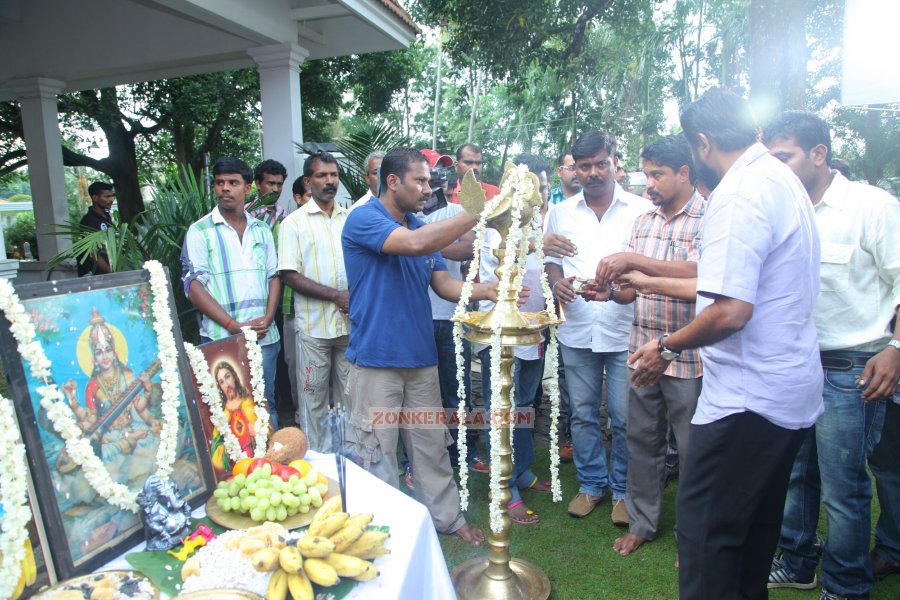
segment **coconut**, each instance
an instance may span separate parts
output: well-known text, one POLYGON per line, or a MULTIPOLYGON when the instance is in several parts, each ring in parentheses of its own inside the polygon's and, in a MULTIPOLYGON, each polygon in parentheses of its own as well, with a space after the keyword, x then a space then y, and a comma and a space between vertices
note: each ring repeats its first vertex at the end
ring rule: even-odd
POLYGON ((296 427, 287 427, 278 430, 270 436, 267 454, 266 452, 265 459, 283 464, 288 464, 292 461, 302 459, 306 454, 308 447, 307 437, 303 431, 296 427))

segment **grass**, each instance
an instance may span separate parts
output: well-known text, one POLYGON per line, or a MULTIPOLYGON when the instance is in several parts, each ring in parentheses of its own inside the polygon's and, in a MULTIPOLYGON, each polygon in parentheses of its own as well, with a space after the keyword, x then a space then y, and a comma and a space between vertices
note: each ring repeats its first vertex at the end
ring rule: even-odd
MULTIPOLYGON (((627 557, 621 557, 612 550, 613 540, 627 530, 613 526, 610 520, 611 503, 607 497, 587 518, 575 520, 566 513, 567 504, 577 489, 575 466, 570 463, 560 465, 563 502, 553 504, 550 494, 523 492, 524 501, 541 516, 541 523, 531 526, 513 526, 511 555, 528 561, 540 567, 548 576, 552 587, 551 598, 555 600, 598 600, 603 599, 646 600, 675 600, 678 596, 678 572, 675 568, 674 505, 677 484, 673 483, 666 490, 659 537, 627 557)), ((488 475, 470 472, 470 507, 466 517, 487 532, 489 520, 487 510, 488 475)), ((473 549, 454 536, 439 536, 449 570, 468 560, 488 555, 485 547, 473 549)), ((895 575, 878 582, 871 596, 872 600, 900 600, 900 576, 895 575)), ((814 591, 772 590, 769 597, 773 600, 819 600, 820 588, 814 591)), ((550 474, 547 448, 540 448, 536 454, 535 472, 542 476, 550 474)), ((873 526, 878 513, 877 501, 873 506, 873 526)), ((825 534, 824 521, 820 525, 820 531, 825 534)))

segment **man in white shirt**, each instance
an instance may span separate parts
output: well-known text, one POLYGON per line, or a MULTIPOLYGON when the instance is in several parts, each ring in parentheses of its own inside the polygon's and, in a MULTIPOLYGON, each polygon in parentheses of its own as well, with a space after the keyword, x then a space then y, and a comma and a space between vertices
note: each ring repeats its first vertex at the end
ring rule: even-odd
POLYGON ((791 467, 804 436, 822 412, 822 378, 812 311, 819 289, 819 244, 812 207, 804 189, 793 173, 757 142, 757 127, 748 103, 735 95, 715 88, 690 105, 681 115, 681 124, 691 147, 698 178, 712 191, 704 219, 698 266, 696 318, 683 328, 639 347, 628 362, 636 367, 631 380, 637 388, 657 382, 662 368, 683 350, 699 347, 705 377, 690 431, 690 443, 680 479, 677 506, 680 599, 684 600, 736 598, 767 599, 767 579, 778 536, 791 467))
MULTIPOLYGON (((471 410, 471 346, 467 343, 463 343, 465 378, 465 390, 459 390, 456 374, 456 352, 451 318, 456 308, 456 303, 441 298, 433 289, 429 288, 428 293, 431 306, 434 334, 438 355, 438 373, 443 409, 456 412, 461 401, 465 404, 467 410, 471 410)), ((452 164, 450 157, 427 149, 419 149, 428 160, 431 178, 429 184, 433 193, 423 212, 416 215, 426 224, 441 222, 465 212, 461 205, 448 203, 442 194, 443 205, 438 207, 439 195, 434 183, 442 177, 446 184, 446 174, 442 171, 452 164), (429 203, 433 203, 437 208, 432 207, 429 203)), ((448 274, 455 280, 465 280, 462 271, 463 262, 473 260, 474 231, 469 231, 439 252, 446 263, 448 274)), ((482 463, 476 454, 477 433, 470 428, 467 437, 469 464, 482 463)), ((450 431, 454 443, 448 448, 451 464, 454 469, 460 466, 457 445, 458 429, 453 427, 450 431)))
MULTIPOLYGON (((868 547, 871 535, 871 485, 865 464, 880 437, 888 400, 900 401, 895 389, 900 375, 900 328, 891 335, 890 324, 900 304, 900 203, 881 188, 850 181, 830 168, 831 140, 828 124, 815 114, 794 111, 784 113, 765 129, 764 140, 771 154, 792 168, 806 189, 813 204, 821 243, 821 290, 814 312, 824 377, 824 412, 802 444, 791 475, 780 541, 784 556, 772 565, 768 588, 815 589, 818 558, 814 545, 821 496, 827 516, 828 529, 822 560, 822 598, 867 598, 874 582, 868 547)), ((885 560, 900 565, 900 547, 885 548, 885 560)))
POLYGON ((593 280, 598 263, 603 257, 626 250, 636 217, 654 208, 649 201, 624 191, 614 180, 616 165, 614 140, 605 133, 594 131, 582 134, 571 149, 582 192, 562 202, 549 211, 544 232, 565 236, 578 248, 578 253, 564 258, 545 257, 545 268, 555 297, 562 304, 566 322, 557 329, 569 397, 574 461, 578 474, 579 490, 567 510, 574 517, 586 517, 610 489, 613 501, 612 521, 619 526, 628 526, 628 514, 624 503, 628 460, 626 433, 627 368, 626 363, 633 308, 612 302, 587 302, 575 293, 575 280, 593 280), (606 379, 606 396, 612 431, 610 459, 607 463, 599 415, 604 370, 606 379))
POLYGON ((295 324, 302 372, 298 374, 297 381, 300 391, 296 421, 307 435, 310 448, 319 451, 332 451, 334 441, 326 428, 326 419, 330 405, 347 407, 345 390, 350 366, 345 354, 349 341, 349 294, 341 241, 341 236, 348 211, 334 201, 339 184, 338 165, 335 158, 326 151, 308 156, 304 164, 304 179, 312 194, 312 200, 289 215, 282 223, 279 238, 279 268, 284 284, 294 290, 295 324))
POLYGON ((377 197, 379 171, 385 152, 383 151, 374 151, 369 153, 364 161, 365 169, 365 180, 369 186, 365 193, 354 203, 351 209, 365 204, 373 197, 377 197))

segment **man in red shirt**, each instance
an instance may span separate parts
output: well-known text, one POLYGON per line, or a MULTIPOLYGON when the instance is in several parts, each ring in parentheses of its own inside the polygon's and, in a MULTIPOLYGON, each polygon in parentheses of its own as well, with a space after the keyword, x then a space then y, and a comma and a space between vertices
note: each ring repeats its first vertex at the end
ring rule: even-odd
MULTIPOLYGON (((457 151, 457 156, 456 169, 458 177, 456 186, 450 200, 452 203, 459 204, 458 194, 462 180, 467 171, 473 170, 475 175, 476 179, 480 181, 482 175, 483 159, 481 149, 475 144, 468 143, 461 146, 457 151)), ((500 192, 498 187, 481 182, 480 184, 485 193, 486 200, 490 200, 500 192)))

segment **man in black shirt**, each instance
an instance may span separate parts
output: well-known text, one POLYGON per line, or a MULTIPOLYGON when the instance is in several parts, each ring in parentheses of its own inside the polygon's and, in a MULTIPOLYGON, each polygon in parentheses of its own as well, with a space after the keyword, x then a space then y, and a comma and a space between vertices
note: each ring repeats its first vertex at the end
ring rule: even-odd
MULTIPOLYGON (((82 226, 97 230, 106 230, 112 223, 110 211, 115 198, 112 184, 97 181, 91 184, 87 190, 92 202, 92 206, 80 222, 82 226)), ((96 256, 88 256, 78 264, 78 276, 109 273, 112 271, 106 253, 100 253, 96 256)))

